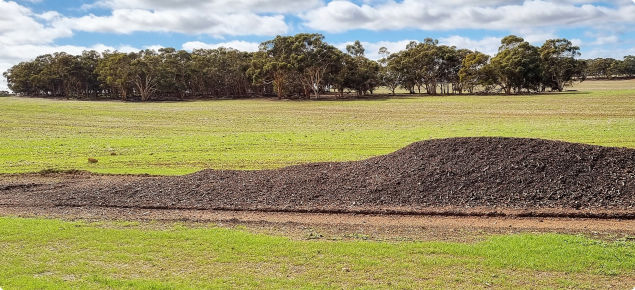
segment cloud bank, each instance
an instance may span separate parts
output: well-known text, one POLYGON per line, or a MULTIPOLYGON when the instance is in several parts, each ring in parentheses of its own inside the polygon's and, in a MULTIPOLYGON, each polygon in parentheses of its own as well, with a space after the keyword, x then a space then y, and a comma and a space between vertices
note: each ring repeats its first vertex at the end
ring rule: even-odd
MULTIPOLYGON (((402 0, 364 0, 358 1, 330 0, 98 0, 73 9, 82 12, 77 16, 67 16, 58 11, 35 12, 26 6, 42 0, 26 0, 19 2, 0 0, 0 73, 21 61, 30 60, 41 54, 63 51, 76 54, 86 49, 131 51, 140 49, 126 44, 112 44, 117 35, 139 33, 156 33, 166 37, 177 34, 189 37, 182 45, 183 49, 230 47, 246 51, 257 51, 258 43, 239 39, 246 36, 272 37, 303 32, 319 32, 327 35, 337 33, 351 33, 350 42, 356 39, 355 31, 362 30, 378 33, 403 30, 447 32, 447 36, 438 38, 442 44, 477 50, 490 54, 496 53, 502 34, 516 34, 535 44, 539 44, 547 39, 563 37, 562 31, 568 29, 582 29, 588 32, 583 37, 571 39, 575 44, 582 46, 584 58, 605 57, 620 58, 624 55, 635 54, 635 42, 628 37, 635 33, 635 0, 402 0), (77 46, 55 44, 64 39, 72 39, 77 32, 103 34, 111 43, 86 43, 77 46), (477 37, 458 33, 458 31, 486 31, 477 37), (201 41, 201 36, 219 39, 213 43, 201 41), (223 41, 227 36, 239 40, 223 41)), ((412 39, 388 40, 372 42, 362 40, 369 58, 378 60, 377 50, 385 45, 392 53, 403 49, 412 39)), ((160 43, 139 44, 140 48, 161 48, 160 43)), ((6 89, 5 79, 0 77, 0 90, 6 89)), ((334 44, 343 49, 348 43, 334 44)))

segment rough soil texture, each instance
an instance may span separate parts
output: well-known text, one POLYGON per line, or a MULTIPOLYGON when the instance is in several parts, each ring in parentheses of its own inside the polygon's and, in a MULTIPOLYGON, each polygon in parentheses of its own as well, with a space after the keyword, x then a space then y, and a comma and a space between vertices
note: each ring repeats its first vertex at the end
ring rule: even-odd
POLYGON ((119 220, 140 222, 142 226, 158 227, 160 230, 164 226, 171 227, 174 222, 185 223, 194 227, 201 226, 208 227, 211 223, 217 227, 248 229, 252 232, 287 236, 298 239, 336 239, 411 240, 470 242, 478 241, 493 235, 527 233, 545 233, 582 234, 592 238, 613 241, 620 239, 631 241, 635 240, 635 220, 605 219, 490 217, 450 216, 408 215, 387 214, 383 215, 310 213, 235 211, 146 209, 132 208, 78 207, 0 207, 0 216, 5 216, 59 218, 68 220, 97 221, 119 220))
POLYGON ((205 170, 189 175, 173 177, 103 176, 81 174, 48 178, 30 178, 26 176, 0 178, 0 207, 85 207, 184 210, 217 210, 316 213, 344 213, 467 216, 549 217, 602 218, 635 219, 635 149, 605 147, 535 139, 503 138, 453 138, 418 142, 390 154, 356 162, 306 164, 274 170, 254 171, 231 171, 205 170))

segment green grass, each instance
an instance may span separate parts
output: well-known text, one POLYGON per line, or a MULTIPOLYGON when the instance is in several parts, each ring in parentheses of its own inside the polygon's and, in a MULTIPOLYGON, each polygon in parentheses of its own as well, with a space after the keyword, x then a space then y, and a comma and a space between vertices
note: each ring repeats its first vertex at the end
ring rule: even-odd
POLYGON ((0 173, 36 172, 47 169, 62 170, 75 169, 106 173, 184 174, 207 168, 226 169, 255 169, 274 168, 309 162, 358 160, 391 152, 413 142, 430 139, 463 136, 504 136, 542 138, 610 146, 635 147, 635 90, 590 90, 558 94, 507 96, 398 97, 394 98, 338 101, 226 100, 187 102, 140 103, 73 101, 9 97, 0 99, 0 173), (88 157, 99 159, 99 163, 88 163, 88 157))
POLYGON ((551 234, 495 236, 474 244, 438 242, 404 242, 301 240, 250 233, 243 230, 217 228, 212 225, 191 227, 176 224, 160 230, 137 223, 111 222, 96 223, 2 217, 0 221, 0 287, 4 289, 280 289, 469 289, 483 289, 493 287, 504 289, 555 289, 559 288, 602 289, 611 286, 632 287, 635 264, 635 243, 626 241, 602 242, 583 237, 551 234))
MULTIPOLYGON (((570 93, 518 96, 399 97, 395 98, 339 101, 294 101, 246 100, 161 103, 87 102, 8 97, 0 99, 0 174, 47 170, 51 172, 77 169, 108 173, 184 174, 205 168, 261 169, 308 162, 356 160, 391 152, 412 142, 428 139, 463 136, 500 136, 542 138, 611 146, 635 147, 635 88, 631 82, 585 82, 570 93), (89 157, 99 159, 98 164, 87 163, 89 157)), ((367 241, 365 235, 350 233, 345 237, 363 237, 354 241, 298 240, 206 225, 188 227, 178 224, 157 226, 135 222, 68 222, 56 220, 0 217, 0 288, 5 290, 22 289, 491 289, 631 289, 635 283, 635 245, 631 240, 604 242, 583 237, 553 234, 492 236, 478 243, 367 241)))

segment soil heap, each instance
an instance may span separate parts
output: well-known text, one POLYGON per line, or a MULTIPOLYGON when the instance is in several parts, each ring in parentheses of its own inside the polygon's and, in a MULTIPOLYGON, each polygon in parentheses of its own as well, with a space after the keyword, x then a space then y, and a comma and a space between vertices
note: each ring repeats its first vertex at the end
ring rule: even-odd
POLYGON ((137 177, 77 180, 47 184, 0 185, 0 205, 129 207, 140 208, 261 210, 311 212, 415 212, 433 208, 547 209, 582 210, 600 209, 631 212, 635 204, 635 149, 605 147, 536 139, 506 138, 488 138, 454 138, 417 142, 393 153, 360 161, 336 163, 317 163, 294 166, 273 170, 251 171, 206 170, 184 176, 168 177, 137 177))

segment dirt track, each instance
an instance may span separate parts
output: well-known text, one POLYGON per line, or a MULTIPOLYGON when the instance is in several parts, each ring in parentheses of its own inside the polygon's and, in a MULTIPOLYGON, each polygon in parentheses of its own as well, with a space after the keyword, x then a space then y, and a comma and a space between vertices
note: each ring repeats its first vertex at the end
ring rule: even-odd
POLYGON ((213 223, 218 226, 231 228, 237 226, 246 227, 256 232, 263 232, 303 239, 310 238, 339 239, 343 238, 386 239, 444 240, 462 242, 472 242, 492 234, 533 233, 543 232, 550 233, 582 234, 595 238, 611 240, 622 238, 632 239, 635 235, 635 220, 552 218, 470 217, 409 215, 316 214, 308 213, 255 212, 247 211, 174 210, 154 209, 86 207, 61 207, 45 208, 0 206, 0 216, 38 217, 87 220, 92 221, 113 220, 165 222, 169 224, 176 221, 197 224, 213 223))
POLYGON ((87 174, 19 175, 0 177, 0 215, 68 215, 76 217, 99 216, 105 218, 150 219, 224 220, 228 216, 248 222, 261 217, 272 222, 329 223, 352 224, 362 213, 373 225, 420 227, 427 223, 434 227, 493 228, 508 227, 529 230, 571 232, 598 231, 620 233, 635 233, 635 150, 532 139, 502 138, 455 138, 418 142, 390 154, 356 162, 307 164, 275 170, 255 171, 223 171, 207 170, 180 177, 105 176, 87 174), (571 221, 566 218, 577 218, 581 220, 571 221))

